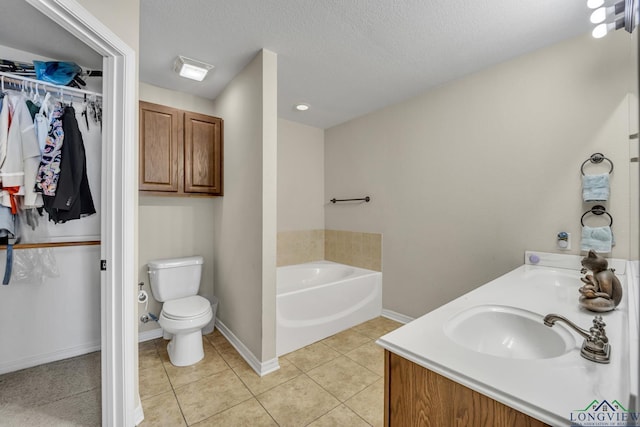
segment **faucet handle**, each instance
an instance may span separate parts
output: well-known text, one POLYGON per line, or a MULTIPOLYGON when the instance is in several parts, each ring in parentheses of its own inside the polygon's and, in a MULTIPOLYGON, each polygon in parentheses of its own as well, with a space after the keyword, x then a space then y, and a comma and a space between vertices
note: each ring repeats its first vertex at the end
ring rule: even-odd
POLYGON ((596 315, 593 320, 593 324, 599 329, 604 330, 604 328, 606 325, 606 324, 603 320, 602 316, 600 315, 596 315))
POLYGON ((597 315, 593 320, 593 326, 590 330, 592 336, 596 335, 599 339, 606 343, 608 342, 608 338, 606 334, 605 328, 606 324, 600 315, 597 315))

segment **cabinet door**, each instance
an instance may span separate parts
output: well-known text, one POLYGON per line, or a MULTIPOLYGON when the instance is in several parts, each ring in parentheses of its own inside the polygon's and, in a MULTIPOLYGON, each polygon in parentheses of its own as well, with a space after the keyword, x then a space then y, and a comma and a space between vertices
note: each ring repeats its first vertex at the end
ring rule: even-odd
POLYGON ((164 106, 148 103, 140 101, 139 105, 140 129, 139 190, 177 192, 179 187, 179 179, 182 162, 182 138, 183 132, 182 111, 164 106))
POLYGON ((192 193, 206 193, 216 195, 222 195, 222 185, 223 173, 222 169, 223 143, 222 139, 223 132, 222 125, 222 119, 195 113, 185 112, 185 168, 184 191, 192 193))

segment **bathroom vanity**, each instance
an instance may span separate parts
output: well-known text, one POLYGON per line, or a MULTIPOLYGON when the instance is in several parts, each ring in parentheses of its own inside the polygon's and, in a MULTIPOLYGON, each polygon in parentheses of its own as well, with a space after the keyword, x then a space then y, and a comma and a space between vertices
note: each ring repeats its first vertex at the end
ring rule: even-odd
POLYGON ((613 312, 602 313, 611 347, 609 363, 595 363, 580 356, 583 338, 560 322, 552 327, 544 326, 543 317, 551 312, 563 316, 589 331, 595 314, 578 306, 581 256, 526 252, 524 265, 480 287, 380 338, 377 343, 385 349, 385 424, 392 426, 424 425, 561 426, 588 424, 589 418, 610 407, 607 416, 623 418, 637 412, 638 384, 638 287, 635 267, 623 260, 608 260, 624 288, 624 299, 613 312))
POLYGON ((393 353, 385 349, 385 426, 467 426, 478 425, 500 427, 539 427, 548 425, 540 421, 473 390, 393 353))

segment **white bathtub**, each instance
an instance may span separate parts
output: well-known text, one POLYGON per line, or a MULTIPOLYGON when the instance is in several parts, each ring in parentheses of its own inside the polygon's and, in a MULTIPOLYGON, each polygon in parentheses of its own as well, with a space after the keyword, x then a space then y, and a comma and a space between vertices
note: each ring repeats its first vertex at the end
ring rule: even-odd
POLYGON ((276 335, 276 351, 279 356, 298 349, 380 315, 382 310, 382 273, 327 261, 316 262, 287 266, 277 268, 276 335))

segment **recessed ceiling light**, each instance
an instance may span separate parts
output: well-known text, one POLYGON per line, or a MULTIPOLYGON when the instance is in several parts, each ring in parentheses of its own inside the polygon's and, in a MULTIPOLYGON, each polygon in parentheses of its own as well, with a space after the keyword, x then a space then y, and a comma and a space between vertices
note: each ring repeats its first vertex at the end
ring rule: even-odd
POLYGON ((206 63, 182 56, 178 56, 175 61, 174 67, 174 71, 183 77, 198 81, 202 81, 210 70, 214 68, 214 66, 206 63))
POLYGON ((300 111, 305 111, 309 110, 310 106, 307 104, 303 103, 299 103, 294 106, 295 110, 300 111))

